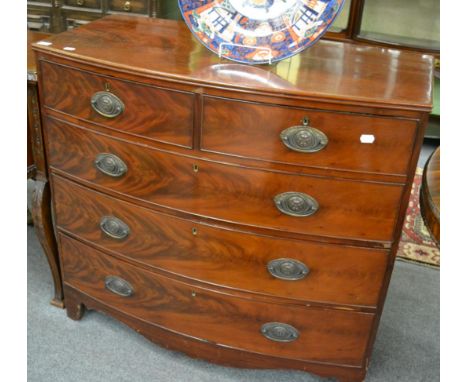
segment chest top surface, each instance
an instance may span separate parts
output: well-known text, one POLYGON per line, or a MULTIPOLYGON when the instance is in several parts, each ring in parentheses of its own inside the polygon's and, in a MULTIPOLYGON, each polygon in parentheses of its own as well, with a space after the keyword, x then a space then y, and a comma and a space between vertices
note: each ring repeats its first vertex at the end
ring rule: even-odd
POLYGON ((34 45, 34 49, 75 60, 101 65, 119 70, 129 71, 146 76, 161 77, 203 85, 252 90, 288 96, 304 96, 317 99, 345 102, 362 102, 370 105, 421 110, 430 110, 432 101, 432 79, 433 57, 428 55, 393 49, 322 40, 302 53, 273 65, 250 66, 236 63, 220 58, 202 46, 190 32, 184 23, 178 21, 116 15, 112 15, 76 29, 48 38, 50 46, 34 45), (75 50, 63 50, 71 47, 75 50))
POLYGON ((34 52, 32 50, 32 43, 41 40, 45 39, 51 35, 47 33, 37 32, 28 30, 27 35, 27 66, 28 80, 36 81, 36 65, 34 52))

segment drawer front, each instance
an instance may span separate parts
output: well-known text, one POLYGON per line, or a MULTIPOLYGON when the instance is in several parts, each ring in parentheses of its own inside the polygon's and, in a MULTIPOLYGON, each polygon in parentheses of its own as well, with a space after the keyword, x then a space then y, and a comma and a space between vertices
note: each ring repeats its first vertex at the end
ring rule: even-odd
POLYGON ((232 231, 158 213, 99 193, 57 176, 53 176, 54 196, 57 227, 112 252, 146 265, 212 284, 269 295, 314 302, 372 307, 376 308, 389 254, 385 251, 313 243, 309 241, 289 240, 232 231), (127 227, 128 234, 114 235, 101 225, 107 221, 127 227))
POLYGON ((82 8, 86 8, 101 9, 102 7, 102 0, 65 0, 64 3, 67 6, 77 7, 82 8))
POLYGON ((285 358, 361 366, 372 325, 373 314, 338 310, 309 308, 292 305, 282 305, 241 298, 198 287, 149 272, 103 254, 65 236, 60 235, 62 264, 65 283, 118 310, 175 332, 190 336, 224 346, 285 358), (274 322, 289 325, 282 333, 268 328, 263 325, 274 322), (289 339, 291 342, 278 342, 277 339, 289 339), (281 338, 281 334, 292 334, 281 338), (265 333, 260 332, 263 326, 265 333))
POLYGON ((109 0, 109 11, 120 12, 132 13, 145 14, 149 14, 149 0, 109 0))
POLYGON ((43 104, 48 107, 118 131, 162 142, 188 147, 192 147, 193 125, 193 108, 194 96, 188 93, 165 90, 131 82, 117 80, 79 70, 72 69, 42 61, 43 95, 43 104), (103 112, 113 117, 107 117, 101 114, 103 112), (94 101, 95 107, 91 106, 94 101))
MULTIPOLYGON (((402 191, 400 186, 339 180, 286 174, 263 170, 243 168, 176 155, 98 134, 48 118, 47 124, 48 138, 48 159, 51 166, 83 180, 93 183, 114 192, 122 193, 149 203, 197 215, 240 224, 304 234, 371 240, 388 241, 392 239, 402 191), (311 216, 292 216, 279 210, 276 204, 278 196, 291 196, 286 192, 298 192, 306 198, 313 197, 319 205, 318 210, 311 216)), ((293 196, 286 204, 309 213, 314 210, 308 203, 293 196)))
POLYGON ((417 126, 415 121, 342 113, 327 112, 310 109, 299 109, 204 97, 203 122, 201 145, 203 150, 256 159, 310 167, 330 168, 343 170, 406 175, 414 143, 417 126), (361 136, 364 141, 374 139, 374 143, 361 143, 361 136), (296 125, 296 129, 287 129, 296 125))

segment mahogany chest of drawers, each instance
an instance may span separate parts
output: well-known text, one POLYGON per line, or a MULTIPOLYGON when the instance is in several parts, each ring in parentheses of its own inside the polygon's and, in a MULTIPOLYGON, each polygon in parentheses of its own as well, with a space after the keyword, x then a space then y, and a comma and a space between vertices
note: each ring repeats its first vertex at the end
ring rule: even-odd
POLYGON ((431 101, 432 57, 396 50, 323 41, 299 55, 272 66, 252 67, 220 60, 194 40, 183 23, 126 16, 110 16, 36 45, 44 136, 68 317, 79 319, 86 308, 99 310, 120 320, 155 342, 213 362, 234 366, 260 368, 295 368, 346 381, 364 380, 388 285, 431 101))

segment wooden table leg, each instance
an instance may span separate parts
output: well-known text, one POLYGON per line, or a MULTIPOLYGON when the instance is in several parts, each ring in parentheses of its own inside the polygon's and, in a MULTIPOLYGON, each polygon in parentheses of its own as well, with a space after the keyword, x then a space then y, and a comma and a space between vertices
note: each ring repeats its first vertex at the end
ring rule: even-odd
POLYGON ((59 257, 52 223, 50 197, 50 188, 47 180, 40 179, 36 179, 32 200, 32 213, 35 231, 41 245, 47 258, 53 279, 54 285, 54 296, 51 302, 52 305, 62 308, 64 308, 62 283, 59 265, 59 257))
POLYGON ((54 284, 54 296, 50 304, 64 309, 64 298, 59 259, 57 244, 55 237, 51 211, 51 195, 47 177, 48 173, 45 155, 45 149, 43 143, 41 117, 38 92, 37 74, 34 57, 31 50, 31 43, 45 37, 45 34, 28 33, 28 79, 27 83, 28 135, 28 148, 29 156, 28 167, 35 170, 32 172, 28 171, 28 178, 31 177, 35 180, 35 185, 32 197, 31 212, 35 231, 41 245, 48 261, 54 284))

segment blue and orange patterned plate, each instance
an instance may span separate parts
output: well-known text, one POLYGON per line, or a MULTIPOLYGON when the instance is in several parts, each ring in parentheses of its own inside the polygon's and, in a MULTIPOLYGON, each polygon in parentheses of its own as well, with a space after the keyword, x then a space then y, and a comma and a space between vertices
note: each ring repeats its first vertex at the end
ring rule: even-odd
POLYGON ((332 23, 340 11, 345 0, 194 0, 179 0, 179 5, 185 21, 194 35, 208 48, 220 56, 234 61, 251 64, 262 64, 276 62, 294 55, 311 46, 322 36, 332 23))

